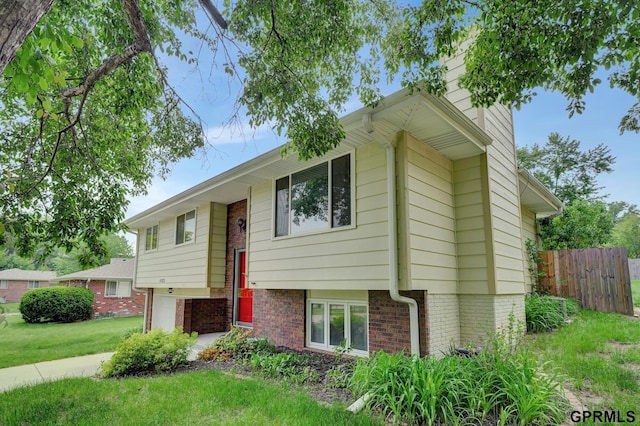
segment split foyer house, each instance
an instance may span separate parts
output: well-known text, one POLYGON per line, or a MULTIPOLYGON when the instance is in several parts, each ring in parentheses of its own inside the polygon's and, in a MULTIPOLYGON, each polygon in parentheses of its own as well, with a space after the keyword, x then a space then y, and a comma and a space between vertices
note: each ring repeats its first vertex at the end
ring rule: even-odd
POLYGON ((135 287, 148 290, 146 329, 183 327, 185 331, 210 332, 227 330, 234 324, 253 328, 255 335, 267 335, 273 343, 297 349, 331 350, 344 343, 356 354, 366 355, 377 350, 440 354, 507 325, 510 313, 523 320, 527 262, 523 247, 527 238, 536 239, 535 216, 552 214, 561 208, 560 202, 529 173, 517 170, 511 111, 506 107, 473 108, 462 90, 451 90, 445 99, 422 92, 402 91, 388 96, 374 108, 363 108, 341 118, 347 135, 340 145, 322 157, 302 163, 294 155, 283 159, 278 148, 197 185, 125 221, 137 235, 135 287))
POLYGON ((122 316, 143 315, 145 308, 146 293, 133 288, 132 284, 133 280, 135 263, 134 259, 120 258, 112 258, 110 263, 99 267, 85 270, 57 277, 53 280, 60 285, 87 287, 94 293, 93 314, 95 318, 103 316, 122 316))
POLYGON ((24 270, 15 268, 0 271, 0 303, 9 302, 20 302, 23 295, 27 290, 55 285, 54 279, 56 275, 54 271, 44 271, 24 270))

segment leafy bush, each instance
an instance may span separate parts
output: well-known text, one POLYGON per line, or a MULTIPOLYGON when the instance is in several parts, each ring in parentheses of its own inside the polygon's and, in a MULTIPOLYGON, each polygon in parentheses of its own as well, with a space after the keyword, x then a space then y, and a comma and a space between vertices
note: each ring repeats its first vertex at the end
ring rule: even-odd
POLYGON ((567 315, 572 315, 576 313, 579 307, 577 302, 572 299, 561 299, 556 297, 546 296, 542 296, 535 294, 526 295, 525 302, 525 310, 527 331, 536 333, 551 330, 557 328, 564 323, 567 315))
POLYGON ((367 360, 358 360, 350 381, 350 387, 356 396, 369 395, 368 406, 381 411, 395 422, 403 424, 485 424, 488 420, 495 424, 525 424, 552 425, 563 423, 566 403, 560 396, 557 377, 540 375, 535 357, 522 346, 513 347, 504 335, 496 335, 487 344, 484 350, 470 357, 448 356, 439 360, 432 357, 423 358, 401 354, 391 355, 380 351, 367 360))
POLYGON ((92 315, 92 307, 94 296, 91 290, 79 287, 69 287, 57 286, 39 289, 33 289, 25 292, 20 301, 19 309, 25 322, 29 323, 48 322, 61 322, 66 323, 91 319, 92 315))
POLYGON ((177 328, 172 332, 166 332, 161 329, 153 330, 145 334, 133 334, 119 344, 113 357, 102 364, 100 373, 102 377, 112 377, 130 375, 148 372, 158 372, 169 371, 188 364, 188 357, 197 339, 197 333, 187 334, 183 333, 181 328, 177 328))
POLYGON ((283 378, 299 384, 311 382, 317 382, 320 374, 308 365, 309 359, 309 355, 301 355, 294 352, 284 353, 262 353, 258 352, 251 355, 249 363, 252 367, 258 370, 266 377, 274 379, 283 378))
POLYGON ((239 327, 232 327, 230 331, 210 344, 202 351, 198 353, 198 359, 206 361, 227 361, 231 359, 238 360, 246 360, 254 353, 275 353, 275 346, 268 342, 267 338, 256 338, 252 336, 252 330, 239 327))

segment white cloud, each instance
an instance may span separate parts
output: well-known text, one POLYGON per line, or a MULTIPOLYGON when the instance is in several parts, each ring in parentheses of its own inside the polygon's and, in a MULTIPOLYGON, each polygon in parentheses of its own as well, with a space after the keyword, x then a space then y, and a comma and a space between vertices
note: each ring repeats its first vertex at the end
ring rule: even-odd
POLYGON ((272 140, 274 141, 278 139, 277 134, 268 123, 254 128, 247 123, 240 123, 232 122, 220 126, 208 128, 205 135, 209 144, 215 146, 244 143, 266 140, 272 140))

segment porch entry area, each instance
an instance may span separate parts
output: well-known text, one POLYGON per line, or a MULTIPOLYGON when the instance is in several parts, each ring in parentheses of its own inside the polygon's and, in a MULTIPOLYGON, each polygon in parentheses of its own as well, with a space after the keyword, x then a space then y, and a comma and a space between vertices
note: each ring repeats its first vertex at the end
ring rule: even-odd
POLYGON ((246 249, 236 249, 234 259, 235 270, 234 277, 234 323, 243 326, 253 326, 253 289, 247 287, 247 274, 246 249))

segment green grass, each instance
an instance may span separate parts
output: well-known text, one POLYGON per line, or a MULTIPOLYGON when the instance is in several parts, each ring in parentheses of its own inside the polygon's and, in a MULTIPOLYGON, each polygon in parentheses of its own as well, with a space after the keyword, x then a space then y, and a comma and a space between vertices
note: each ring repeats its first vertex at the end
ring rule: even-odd
POLYGON ((19 313, 19 302, 11 302, 7 303, 4 303, 0 304, 0 307, 4 309, 6 314, 7 313, 19 313))
POLYGON ((112 319, 87 321, 64 324, 26 324, 20 315, 7 316, 8 326, 0 329, 0 340, 2 349, 0 351, 0 368, 70 357, 113 351, 126 332, 136 327, 140 327, 143 320, 141 316, 116 318, 112 319))
POLYGON ((540 354, 545 361, 565 375, 576 394, 587 397, 586 404, 589 409, 598 409, 619 410, 623 412, 637 410, 640 405, 640 320, 616 314, 585 310, 580 312, 571 323, 554 332, 531 336, 532 348, 540 354), (598 398, 588 397, 596 394, 598 398))
POLYGON ((631 280, 631 288, 633 297, 633 301, 634 305, 640 307, 640 280, 631 280))
POLYGON ((95 425, 110 425, 117 424, 140 425, 166 424, 177 425, 256 425, 267 424, 290 425, 369 425, 383 423, 363 413, 352 414, 339 405, 328 407, 319 404, 297 387, 285 387, 254 378, 238 379, 214 370, 210 370, 144 378, 130 378, 119 380, 70 379, 18 389, 2 394, 2 409, 0 413, 0 424, 95 425))

